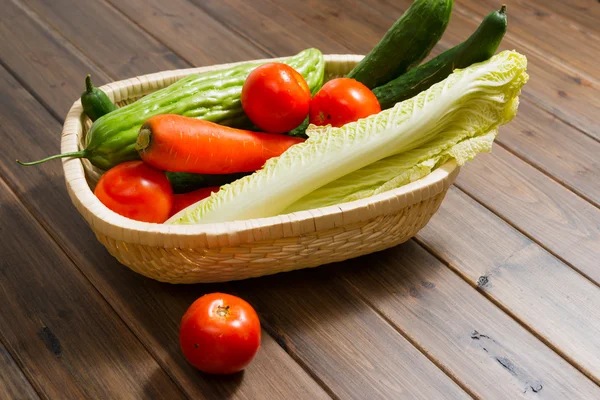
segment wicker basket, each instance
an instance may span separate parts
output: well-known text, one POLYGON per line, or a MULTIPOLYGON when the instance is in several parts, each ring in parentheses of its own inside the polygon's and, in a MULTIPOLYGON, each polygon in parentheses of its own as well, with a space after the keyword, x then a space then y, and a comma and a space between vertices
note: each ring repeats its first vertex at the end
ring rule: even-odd
MULTIPOLYGON (((399 244, 414 236, 429 220, 439 207, 449 187, 457 176, 459 169, 454 162, 449 162, 426 177, 403 187, 365 199, 344 204, 267 218, 213 224, 176 226, 138 222, 123 217, 107 209, 93 194, 92 189, 100 173, 87 160, 63 159, 63 165, 68 192, 75 206, 87 221, 101 243, 123 264, 143 275, 161 281, 175 283, 192 283, 237 280, 315 266, 343 260, 385 249, 399 244)), ((147 75, 108 84, 102 88, 113 101, 120 105, 129 103, 192 73, 228 67, 234 64, 170 71, 147 75)), ((76 101, 68 114, 63 128, 61 150, 67 152, 79 150, 90 122, 83 114, 81 103, 76 101)), ((354 55, 327 55, 326 78, 346 74, 361 57, 354 55)))

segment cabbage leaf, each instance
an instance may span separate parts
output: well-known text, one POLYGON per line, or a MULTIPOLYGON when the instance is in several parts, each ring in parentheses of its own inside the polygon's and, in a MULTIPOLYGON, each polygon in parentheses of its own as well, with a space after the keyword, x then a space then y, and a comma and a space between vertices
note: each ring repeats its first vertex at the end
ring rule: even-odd
MULTIPOLYGON (((516 113, 520 91, 528 79, 526 57, 514 51, 503 51, 484 62, 475 64, 463 69, 458 69, 445 79, 414 97, 397 104, 393 108, 338 128, 309 126, 308 130, 309 138, 303 143, 292 146, 280 156, 267 161, 261 170, 223 187, 220 191, 178 213, 166 222, 178 224, 211 223, 274 216, 282 213, 296 202, 320 188, 351 173, 388 158, 417 149, 430 148, 430 153, 420 163, 433 158, 441 151, 449 149, 463 140, 491 131, 512 119, 516 113)), ((426 164, 420 168, 429 168, 426 164)))

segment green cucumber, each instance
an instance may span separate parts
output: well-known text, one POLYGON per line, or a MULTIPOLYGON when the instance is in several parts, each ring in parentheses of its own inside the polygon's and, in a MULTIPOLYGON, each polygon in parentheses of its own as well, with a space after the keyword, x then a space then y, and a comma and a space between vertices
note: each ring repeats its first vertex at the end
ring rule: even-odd
MULTIPOLYGON (((140 127, 150 117, 161 114, 175 114, 198 118, 234 127, 248 127, 250 123, 242 108, 240 99, 242 87, 247 76, 258 66, 265 62, 250 62, 222 70, 190 75, 127 106, 118 109, 97 119, 87 133, 85 149, 80 151, 52 156, 38 161, 20 164, 25 165, 33 165, 57 158, 66 157, 87 158, 92 164, 101 169, 108 169, 123 162, 140 158, 134 146, 140 127)), ((312 92, 316 92, 323 84, 325 63, 322 53, 316 49, 307 49, 294 56, 280 60, 295 69, 304 77, 312 92)))
POLYGON ((86 91, 81 94, 81 102, 85 113, 93 122, 104 115, 116 110, 118 108, 108 97, 103 91, 97 88, 92 84, 90 75, 88 74, 85 79, 86 91))
POLYGON ((233 182, 251 173, 217 174, 200 174, 180 172, 166 172, 166 175, 171 184, 174 193, 177 194, 185 193, 205 187, 214 186, 221 186, 233 182))
POLYGON ((499 11, 495 11, 486 16, 476 31, 466 40, 460 44, 448 50, 426 63, 402 75, 382 86, 375 88, 373 92, 380 102, 382 109, 387 109, 392 107, 397 103, 413 97, 434 84, 443 80, 451 74, 454 69, 467 67, 474 63, 485 61, 494 55, 507 29, 507 23, 506 6, 503 5, 499 11))
POLYGON ((380 41, 347 76, 360 82, 371 89, 382 85, 403 74, 417 65, 424 59, 439 40, 444 32, 450 19, 453 4, 453 0, 415 0, 405 13, 396 21, 380 41))

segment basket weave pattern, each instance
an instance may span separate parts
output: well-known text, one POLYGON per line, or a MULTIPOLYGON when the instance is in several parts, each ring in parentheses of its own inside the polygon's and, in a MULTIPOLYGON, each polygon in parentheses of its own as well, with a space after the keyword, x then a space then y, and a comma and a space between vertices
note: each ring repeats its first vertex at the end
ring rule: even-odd
MULTIPOLYGON (((98 239, 122 264, 143 275, 161 281, 175 283, 193 283, 238 280, 335 262, 382 250, 399 244, 413 237, 429 220, 438 209, 448 189, 460 169, 451 161, 424 178, 403 187, 370 198, 334 206, 275 217, 216 224, 175 226, 144 223, 127 219, 114 213, 101 204, 91 191, 101 173, 86 160, 64 159, 63 164, 68 192, 74 204, 95 232, 98 239)), ((113 101, 121 106, 142 96, 164 87, 192 73, 226 67, 233 64, 219 66, 162 72, 112 83, 102 88, 113 101)), ((84 116, 80 101, 76 101, 70 111, 64 125, 61 150, 65 152, 81 149, 90 122, 84 116)), ((327 55, 326 78, 345 74, 360 60, 360 56, 348 55, 327 55)))

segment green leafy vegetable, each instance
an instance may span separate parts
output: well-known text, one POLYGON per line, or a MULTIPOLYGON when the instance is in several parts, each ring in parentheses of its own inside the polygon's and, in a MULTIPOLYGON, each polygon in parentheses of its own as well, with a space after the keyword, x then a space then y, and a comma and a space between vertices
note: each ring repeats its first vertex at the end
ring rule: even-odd
MULTIPOLYGON (((423 147, 429 142, 450 140, 454 146, 460 141, 455 134, 445 139, 448 132, 466 132, 466 138, 490 131, 512 119, 516 113, 520 90, 527 80, 525 56, 513 51, 504 51, 486 61, 455 72, 443 81, 438 83, 416 96, 401 103, 390 109, 340 128, 310 126, 308 130, 309 138, 306 142, 293 146, 279 157, 269 160, 260 171, 222 187, 220 191, 178 213, 168 222, 179 224, 220 222, 278 215, 294 203, 320 188, 355 171, 389 157, 423 147)), ((434 157, 440 150, 439 146, 432 146, 432 154, 424 160, 434 157)))
POLYGON ((318 189, 294 203, 282 213, 287 213, 328 206, 361 199, 403 186, 424 177, 451 159, 455 159, 459 165, 463 165, 474 158, 478 153, 491 151, 492 145, 497 133, 497 128, 493 128, 490 132, 460 141, 453 145, 449 143, 449 148, 444 151, 444 146, 438 146, 429 143, 422 147, 381 160, 338 179, 318 189))

